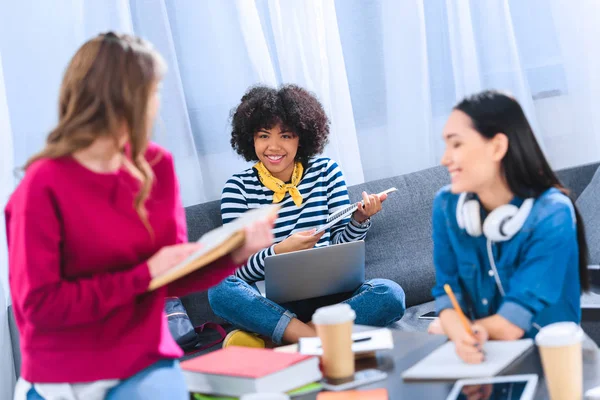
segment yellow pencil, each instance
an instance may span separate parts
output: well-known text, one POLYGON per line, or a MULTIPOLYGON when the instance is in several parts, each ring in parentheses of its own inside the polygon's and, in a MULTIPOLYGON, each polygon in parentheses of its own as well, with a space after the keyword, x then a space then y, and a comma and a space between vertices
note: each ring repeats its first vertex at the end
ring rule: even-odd
POLYGON ((457 313, 464 327, 468 333, 474 336, 474 334, 471 328, 471 324, 464 314, 460 306, 459 305, 450 285, 444 284, 444 289, 451 301, 455 310, 457 313))

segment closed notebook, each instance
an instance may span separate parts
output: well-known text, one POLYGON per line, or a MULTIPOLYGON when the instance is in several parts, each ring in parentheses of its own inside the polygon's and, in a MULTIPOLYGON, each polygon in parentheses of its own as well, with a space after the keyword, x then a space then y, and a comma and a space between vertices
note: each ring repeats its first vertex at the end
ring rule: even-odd
POLYGON ((373 390, 356 390, 336 392, 322 392, 317 395, 317 400, 388 400, 388 393, 386 389, 375 389, 373 390))
POLYGON ((322 376, 320 371, 318 358, 299 354, 283 353, 267 349, 261 349, 241 347, 230 347, 182 362, 181 365, 189 391, 195 392, 228 396, 240 396, 247 393, 262 392, 285 392, 319 380, 322 376))
MULTIPOLYGON (((303 396, 303 395, 321 391, 322 389, 322 384, 318 383, 311 383, 305 386, 286 392, 290 397, 303 396)), ((193 395, 194 400, 239 400, 239 397, 226 397, 215 395, 211 395, 195 393, 193 395)))
POLYGON ((530 338, 514 341, 489 341, 485 343, 484 348, 486 354, 485 361, 479 364, 468 364, 458 357, 455 350, 455 346, 453 342, 449 341, 445 343, 415 365, 403 373, 402 376, 405 380, 453 380, 467 378, 491 377, 498 374, 533 346, 533 342, 530 338))

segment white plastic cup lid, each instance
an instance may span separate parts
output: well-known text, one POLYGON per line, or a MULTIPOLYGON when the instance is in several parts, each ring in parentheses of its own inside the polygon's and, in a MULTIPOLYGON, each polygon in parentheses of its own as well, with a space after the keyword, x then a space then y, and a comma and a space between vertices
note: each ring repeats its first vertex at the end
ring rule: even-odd
POLYGON ((579 325, 573 322, 558 322, 546 326, 542 328, 535 338, 535 341, 538 346, 547 347, 558 347, 567 346, 582 342, 584 337, 583 331, 579 325))
POLYGON ((332 325, 344 323, 350 321, 354 321, 356 317, 354 310, 347 304, 344 303, 318 308, 313 315, 312 320, 314 324, 319 325, 332 325))
POLYGON ((281 393, 254 393, 250 394, 246 394, 240 397, 240 400, 290 400, 290 398, 287 394, 281 393))

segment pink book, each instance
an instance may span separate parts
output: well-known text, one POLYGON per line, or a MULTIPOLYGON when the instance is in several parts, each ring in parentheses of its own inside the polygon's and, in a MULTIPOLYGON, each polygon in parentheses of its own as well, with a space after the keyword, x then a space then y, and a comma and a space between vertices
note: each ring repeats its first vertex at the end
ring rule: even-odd
POLYGON ((260 392, 285 392, 322 379, 318 358, 294 353, 288 353, 276 352, 270 349, 261 349, 241 347, 229 347, 211 353, 188 360, 181 363, 189 390, 194 392, 230 396, 240 396, 247 393, 260 392))

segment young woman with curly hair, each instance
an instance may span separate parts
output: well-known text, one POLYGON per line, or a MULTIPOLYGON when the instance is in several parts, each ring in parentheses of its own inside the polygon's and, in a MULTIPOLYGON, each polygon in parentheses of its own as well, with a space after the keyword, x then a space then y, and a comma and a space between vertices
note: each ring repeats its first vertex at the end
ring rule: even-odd
POLYGON ((264 346, 264 340, 259 335, 271 339, 276 345, 282 342, 295 343, 301 337, 316 336, 315 328, 308 323, 315 309, 326 304, 346 302, 356 311, 358 325, 386 326, 401 319, 405 309, 405 297, 402 288, 392 281, 381 279, 367 280, 355 292, 282 304, 277 304, 263 297, 256 288, 255 282, 264 279, 264 260, 268 256, 364 239, 371 225, 370 217, 379 211, 385 196, 363 194, 364 203, 354 214, 321 234, 313 236, 314 228, 324 223, 330 213, 350 204, 344 177, 337 163, 329 158, 317 157, 323 150, 329 136, 329 121, 320 103, 312 94, 295 85, 285 85, 278 90, 263 86, 253 87, 242 97, 241 102, 233 114, 231 143, 236 152, 249 161, 257 162, 253 167, 231 177, 223 188, 221 207, 223 222, 228 224, 246 211, 272 203, 279 203, 282 207, 274 228, 275 244, 251 256, 243 267, 209 292, 209 301, 215 313, 243 330, 232 331, 223 345, 264 346))

